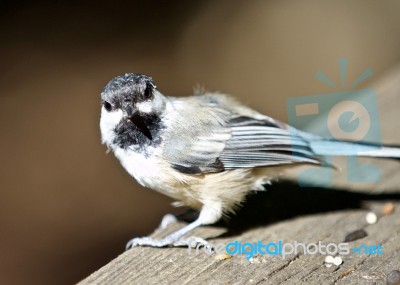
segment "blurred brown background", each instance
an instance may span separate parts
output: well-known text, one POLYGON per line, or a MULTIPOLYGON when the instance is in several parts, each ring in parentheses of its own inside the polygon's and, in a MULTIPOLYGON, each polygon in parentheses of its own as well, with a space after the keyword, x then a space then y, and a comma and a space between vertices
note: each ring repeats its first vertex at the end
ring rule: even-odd
POLYGON ((99 143, 99 94, 108 80, 124 72, 136 72, 151 75, 162 92, 173 95, 189 95, 196 84, 202 84, 208 89, 233 94, 247 104, 283 121, 287 121, 286 101, 289 97, 331 92, 330 88, 314 78, 315 72, 322 69, 335 83, 339 81, 338 57, 349 58, 348 78, 353 81, 366 67, 372 67, 375 76, 363 85, 369 84, 397 65, 400 59, 400 1, 185 1, 98 1, 87 3, 76 1, 3 1, 0 13, 1 52, 0 101, 1 164, 0 221, 0 284, 70 284, 78 281, 122 252, 128 238, 151 233, 165 213, 181 211, 171 207, 169 199, 140 187, 126 174, 113 155, 105 155, 105 147, 99 143))

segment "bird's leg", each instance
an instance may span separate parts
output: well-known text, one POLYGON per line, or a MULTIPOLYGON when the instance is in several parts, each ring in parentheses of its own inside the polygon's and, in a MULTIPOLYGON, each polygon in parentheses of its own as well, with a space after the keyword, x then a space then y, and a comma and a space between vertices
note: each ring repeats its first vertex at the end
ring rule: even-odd
POLYGON ((188 209, 187 211, 180 215, 176 216, 172 214, 167 214, 162 218, 161 222, 158 227, 158 229, 165 229, 171 224, 180 220, 188 221, 194 221, 199 215, 200 214, 196 211, 191 209, 188 209))

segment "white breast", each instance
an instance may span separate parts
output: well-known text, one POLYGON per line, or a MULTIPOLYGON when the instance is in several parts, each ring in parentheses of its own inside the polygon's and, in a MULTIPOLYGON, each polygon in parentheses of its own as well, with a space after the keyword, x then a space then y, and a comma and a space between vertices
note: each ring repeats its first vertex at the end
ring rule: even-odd
POLYGON ((176 189, 170 184, 173 184, 172 178, 166 173, 165 168, 160 160, 155 154, 151 155, 147 157, 145 155, 135 152, 131 150, 125 150, 118 147, 114 149, 115 156, 120 160, 122 165, 128 173, 134 177, 142 186, 151 188, 162 193, 172 197, 176 196, 176 189))
POLYGON ((156 183, 154 177, 156 172, 159 172, 155 158, 151 156, 147 158, 142 154, 129 150, 125 150, 121 148, 117 147, 114 150, 116 156, 120 161, 122 165, 130 175, 132 175, 142 186, 149 187, 154 187, 154 183, 156 183))

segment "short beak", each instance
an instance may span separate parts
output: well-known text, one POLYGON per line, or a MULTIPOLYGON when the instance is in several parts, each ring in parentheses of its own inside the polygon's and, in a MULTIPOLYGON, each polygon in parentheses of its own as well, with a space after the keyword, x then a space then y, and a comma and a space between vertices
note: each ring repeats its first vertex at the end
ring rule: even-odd
POLYGON ((124 119, 129 120, 138 113, 137 109, 130 105, 127 105, 123 110, 124 119))
POLYGON ((150 140, 152 140, 152 136, 150 131, 146 125, 143 121, 139 114, 139 111, 131 105, 126 105, 123 109, 123 115, 124 115, 123 119, 131 123, 136 126, 137 129, 141 132, 150 140))

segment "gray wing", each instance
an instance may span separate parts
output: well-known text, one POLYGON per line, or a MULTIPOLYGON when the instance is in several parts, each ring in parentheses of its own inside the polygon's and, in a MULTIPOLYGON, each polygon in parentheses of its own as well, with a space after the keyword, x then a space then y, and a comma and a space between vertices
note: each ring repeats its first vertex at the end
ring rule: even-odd
POLYGON ((295 129, 281 123, 270 120, 260 120, 249 117, 240 116, 230 120, 227 125, 231 129, 232 135, 230 139, 226 141, 224 150, 220 153, 219 158, 223 164, 225 169, 247 168, 273 166, 284 164, 297 163, 307 163, 320 164, 320 162, 310 148, 307 140, 295 129))
POLYGON ((320 164, 320 162, 310 148, 306 139, 297 130, 268 118, 264 120, 245 116, 236 116, 226 121, 223 125, 213 126, 209 129, 203 131, 201 135, 192 144, 184 144, 180 149, 182 155, 175 155, 173 161, 171 161, 172 167, 181 172, 191 174, 198 174, 214 172, 218 172, 228 169, 263 167, 294 163, 307 163, 320 164))

